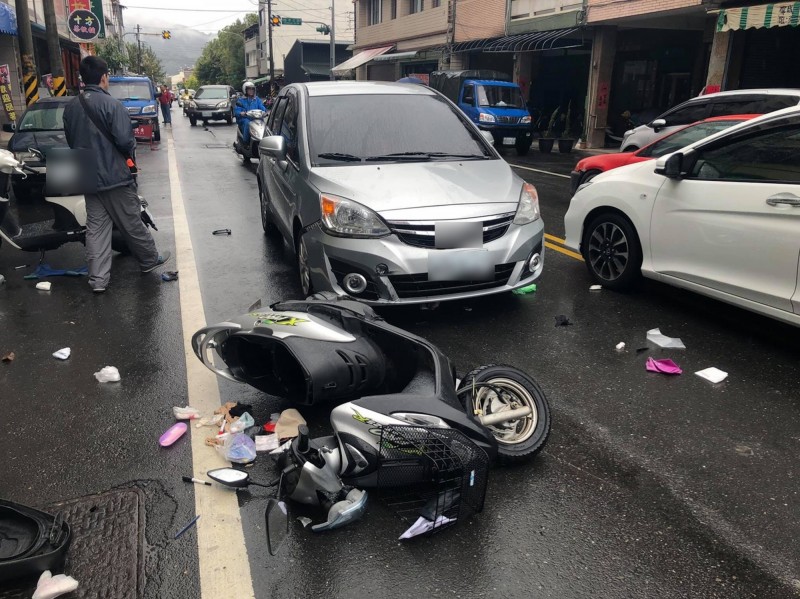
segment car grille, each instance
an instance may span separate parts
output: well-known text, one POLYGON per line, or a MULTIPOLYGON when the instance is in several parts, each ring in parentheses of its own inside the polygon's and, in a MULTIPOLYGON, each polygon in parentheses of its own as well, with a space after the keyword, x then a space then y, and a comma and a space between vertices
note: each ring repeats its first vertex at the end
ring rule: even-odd
POLYGON ((390 275, 389 278, 399 298, 405 299, 453 294, 483 290, 506 285, 515 266, 515 262, 495 266, 495 280, 483 281, 428 281, 427 274, 399 275, 390 275))
POLYGON ((504 124, 518 124, 522 117, 500 116, 496 116, 497 122, 504 124))
MULTIPOLYGON (((409 222, 397 221, 389 221, 388 224, 393 233, 403 242, 414 247, 435 248, 435 223, 431 221, 413 221, 409 222)), ((483 243, 485 244, 501 237, 505 234, 514 218, 514 213, 505 214, 486 217, 482 220, 483 230, 483 243)))
POLYGON ((128 107, 127 109, 130 115, 131 114, 140 114, 141 110, 141 108, 139 107, 128 107))

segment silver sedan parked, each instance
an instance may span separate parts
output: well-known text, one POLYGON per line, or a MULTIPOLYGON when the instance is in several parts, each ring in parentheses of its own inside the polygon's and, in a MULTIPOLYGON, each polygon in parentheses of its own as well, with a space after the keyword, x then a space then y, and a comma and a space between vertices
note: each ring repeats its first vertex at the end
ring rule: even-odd
POLYGON ((322 82, 290 85, 283 89, 271 112, 266 137, 261 141, 258 177, 262 222, 265 232, 279 231, 294 249, 303 293, 330 291, 372 304, 425 303, 506 292, 531 284, 543 271, 543 228, 536 189, 518 177, 469 120, 446 98, 422 85, 369 82, 322 82))

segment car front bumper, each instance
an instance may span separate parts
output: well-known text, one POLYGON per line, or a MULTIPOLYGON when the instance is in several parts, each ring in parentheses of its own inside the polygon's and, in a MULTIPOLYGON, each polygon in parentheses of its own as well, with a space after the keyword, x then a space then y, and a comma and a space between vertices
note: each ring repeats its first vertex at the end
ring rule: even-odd
POLYGON ((209 109, 193 108, 189 107, 186 112, 190 117, 193 116, 199 119, 210 120, 221 120, 229 118, 232 114, 230 108, 220 109, 215 108, 213 109, 209 109))
POLYGON ((579 171, 575 170, 570 173, 570 191, 571 195, 575 194, 580 184, 580 181, 584 174, 584 171, 579 171))
POLYGON ((403 242, 394 234, 380 239, 356 239, 331 236, 318 226, 311 227, 304 235, 309 254, 312 283, 316 290, 331 290, 341 295, 348 295, 369 305, 406 304, 419 304, 472 298, 506 292, 529 285, 540 276, 544 265, 543 223, 541 219, 523 226, 511 225, 503 236, 483 245, 484 249, 490 252, 495 266, 494 279, 470 281, 430 281, 428 277, 428 253, 442 251, 413 246, 403 242), (350 273, 362 274, 367 281, 367 289, 361 294, 348 293, 343 286, 343 278, 350 273), (539 264, 532 272, 527 265, 534 254, 539 254, 539 264), (382 276, 376 273, 377 265, 385 265, 389 271, 382 276))

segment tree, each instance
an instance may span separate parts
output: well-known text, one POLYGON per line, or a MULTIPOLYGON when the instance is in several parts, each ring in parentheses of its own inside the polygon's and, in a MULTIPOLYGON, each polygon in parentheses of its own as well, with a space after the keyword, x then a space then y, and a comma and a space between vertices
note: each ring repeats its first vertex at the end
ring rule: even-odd
POLYGON ((197 89, 200 85, 198 78, 194 75, 192 75, 184 81, 184 85, 186 89, 197 89))
POLYGON ((252 13, 245 16, 244 22, 240 19, 219 31, 217 37, 206 44, 195 66, 195 74, 200 85, 211 84, 226 84, 238 88, 245 77, 245 58, 243 33, 245 29, 258 22, 258 16, 252 13))
MULTIPOLYGON (((107 38, 96 44, 97 55, 105 60, 108 64, 110 72, 115 73, 126 71, 139 72, 139 45, 134 42, 126 42, 121 51, 117 38, 107 38)), ((166 76, 161 62, 155 53, 149 45, 142 43, 141 48, 141 74, 146 75, 156 83, 166 83, 166 76)))
POLYGON ((127 65, 127 55, 124 46, 120 48, 118 39, 109 37, 102 40, 95 46, 97 56, 98 56, 107 62, 109 69, 111 73, 121 73, 127 65))

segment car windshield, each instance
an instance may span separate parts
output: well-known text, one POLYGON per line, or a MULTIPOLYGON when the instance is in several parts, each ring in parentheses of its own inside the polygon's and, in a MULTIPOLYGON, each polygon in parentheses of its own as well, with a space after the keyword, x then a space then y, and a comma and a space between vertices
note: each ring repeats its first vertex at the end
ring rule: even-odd
POLYGON ((446 101, 437 96, 421 95, 389 95, 365 94, 310 97, 309 102, 309 134, 312 163, 316 166, 323 165, 385 162, 401 162, 451 159, 455 157, 481 159, 492 157, 477 135, 468 127, 446 101))
POLYGON ((680 130, 657 141, 642 150, 638 155, 646 157, 657 158, 676 151, 704 138, 744 121, 742 120, 719 120, 721 121, 700 122, 680 130))
POLYGON ((519 88, 515 87, 480 85, 477 87, 478 95, 479 105, 487 107, 507 107, 520 108, 524 107, 523 99, 519 88))
POLYGON ((197 99, 228 99, 228 93, 225 88, 201 88, 196 92, 195 97, 197 99))
POLYGON ((143 81, 130 82, 126 81, 110 81, 108 91, 111 96, 121 101, 132 100, 149 100, 151 97, 151 90, 150 86, 147 82, 143 81))
POLYGON ((32 106, 25 114, 17 127, 17 131, 57 131, 64 130, 63 115, 66 103, 49 103, 32 106))

